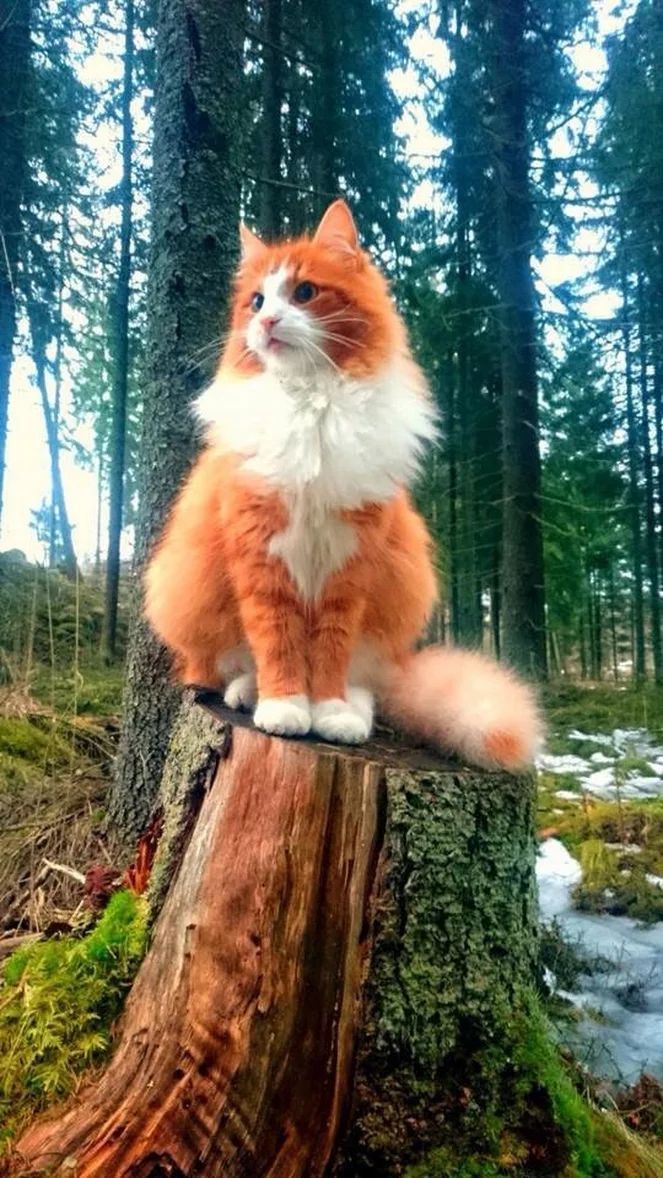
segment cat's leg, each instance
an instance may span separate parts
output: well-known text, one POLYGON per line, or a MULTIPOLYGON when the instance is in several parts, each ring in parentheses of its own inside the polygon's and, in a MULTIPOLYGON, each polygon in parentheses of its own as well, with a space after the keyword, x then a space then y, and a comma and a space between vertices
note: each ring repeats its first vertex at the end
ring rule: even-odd
MULTIPOLYGON (((278 493, 266 494, 260 485, 256 489, 250 481, 239 480, 231 489, 232 497, 225 505, 224 563, 232 579, 234 599, 239 613, 243 641, 247 644, 255 665, 257 696, 254 718, 256 726, 271 733, 282 735, 303 735, 310 730, 305 615, 305 607, 283 562, 270 553, 270 541, 287 526, 288 513, 278 493)), ((229 685, 230 703, 234 703, 236 697, 252 696, 253 680, 244 679, 239 683, 229 685)))
POLYGON ((312 728, 318 735, 332 742, 353 744, 363 742, 370 736, 373 722, 373 694, 365 687, 351 683, 350 666, 364 604, 361 586, 352 578, 338 578, 334 586, 326 592, 319 609, 310 639, 311 665, 312 728))
MULTIPOLYGON (((272 568, 259 570, 263 574, 241 598, 240 610, 243 626, 256 666, 257 705, 253 714, 256 726, 270 733, 281 735, 305 735, 310 729, 311 711, 307 687, 306 633, 302 604, 282 573, 272 568)), ((253 682, 246 678, 234 688, 230 685, 231 693, 249 691, 253 682)))
POLYGON ((354 528, 357 544, 353 555, 344 567, 330 577, 315 608, 310 643, 312 726, 315 732, 328 741, 353 744, 363 742, 370 736, 373 723, 373 695, 368 685, 370 681, 355 674, 354 662, 363 631, 363 621, 375 574, 376 560, 382 551, 389 520, 385 505, 369 504, 362 508, 343 513, 343 520, 354 528))
POLYGON ((227 706, 235 710, 251 710, 256 706, 258 696, 257 683, 257 676, 254 659, 247 642, 221 654, 216 663, 225 685, 224 701, 227 706))

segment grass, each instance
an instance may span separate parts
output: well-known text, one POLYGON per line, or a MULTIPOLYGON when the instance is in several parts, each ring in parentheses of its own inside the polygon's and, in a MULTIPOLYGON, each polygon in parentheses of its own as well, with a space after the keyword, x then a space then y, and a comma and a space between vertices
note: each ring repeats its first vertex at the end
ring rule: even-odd
POLYGON ((72 714, 97 716, 120 715, 122 700, 123 670, 121 666, 108 667, 98 664, 86 665, 76 675, 70 671, 53 674, 50 668, 40 665, 35 668, 31 680, 31 692, 34 698, 62 715, 72 714))
POLYGON ((29 709, 20 714, 12 700, 13 715, 0 715, 0 922, 11 909, 14 916, 12 927, 39 930, 76 908, 81 898, 81 886, 63 873, 53 873, 37 886, 46 858, 67 864, 84 873, 94 861, 108 861, 108 840, 100 833, 114 741, 105 724, 87 717, 66 717, 41 709, 33 699, 29 709))
MULTIPOLYGON (((640 688, 630 685, 596 684, 588 685, 556 683, 544 688, 541 696, 545 714, 551 731, 559 739, 563 739, 563 734, 575 728, 590 734, 595 732, 608 733, 617 728, 646 727, 655 739, 663 741, 663 688, 649 684, 640 688)), ((562 749, 551 749, 551 751, 578 751, 578 742, 571 741, 562 749)))
POLYGON ((551 922, 541 927, 539 945, 539 961, 541 969, 549 969, 554 976, 558 987, 563 990, 573 991, 581 977, 602 972, 611 965, 608 961, 589 952, 580 938, 572 941, 566 936, 557 920, 553 919, 551 922))
MULTIPOLYGON (((555 833, 583 866, 583 880, 575 891, 575 902, 580 909, 629 916, 648 923, 663 919, 663 890, 645 878, 649 875, 663 876, 663 799, 602 801, 583 791, 578 777, 571 773, 555 774, 545 770, 539 774, 538 829, 555 833), (578 801, 557 797, 560 790, 578 793, 578 801), (607 850, 604 844, 620 844, 620 850, 607 850)), ((637 689, 630 686, 599 685, 585 686, 570 684, 547 688, 543 694, 549 728, 547 750, 557 754, 571 753, 588 759, 595 751, 607 752, 606 747, 590 739, 594 733, 612 733, 615 728, 647 727, 654 739, 663 742, 663 689, 652 686, 637 689), (575 728, 588 734, 586 740, 569 740, 568 733, 575 728)), ((616 784, 625 785, 631 775, 654 776, 648 760, 640 753, 627 749, 613 761, 616 784)))

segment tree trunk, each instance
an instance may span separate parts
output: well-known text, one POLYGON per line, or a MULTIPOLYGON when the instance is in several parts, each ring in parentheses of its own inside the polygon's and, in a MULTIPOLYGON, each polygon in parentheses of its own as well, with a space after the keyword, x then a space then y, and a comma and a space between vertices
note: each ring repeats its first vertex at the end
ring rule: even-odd
POLYGON ((633 673, 637 682, 644 680, 646 671, 642 563, 642 546, 640 512, 640 493, 639 480, 640 458, 634 400, 627 273, 622 242, 620 257, 622 308, 622 330, 625 370, 626 414, 630 515, 634 585, 633 600, 634 650, 633 673))
POLYGON ((17 315, 16 306, 17 267, 21 233, 21 206, 26 169, 25 148, 25 128, 29 81, 30 51, 31 0, 0 0, 0 158, 2 162, 2 182, 0 186, 0 522, 4 498, 4 480, 10 383, 17 315))
POLYGON ((489 0, 493 48, 489 81, 494 113, 491 135, 497 218, 498 262, 497 282, 501 342, 504 503, 503 530, 503 657, 528 675, 543 676, 546 671, 543 550, 541 520, 541 480, 537 386, 535 296, 530 263, 533 223, 529 181, 529 155, 527 122, 528 88, 526 57, 526 0, 489 0))
MULTIPOLYGON (((64 314, 64 288, 66 265, 66 229, 68 217, 67 202, 65 198, 62 211, 60 235, 56 339, 56 346, 54 364, 54 393, 52 411, 53 430, 55 438, 57 454, 59 459, 59 449, 63 356, 64 314)), ((55 567, 57 558, 58 515, 55 491, 55 480, 51 480, 51 497, 49 521, 49 567, 55 567)))
POLYGON ((49 452, 51 471, 52 497, 55 504, 59 531, 62 545, 64 566, 67 576, 74 581, 78 574, 78 565, 72 538, 72 531, 67 509, 60 467, 60 450, 58 433, 53 410, 49 400, 46 375, 46 360, 38 326, 35 323, 35 314, 30 304, 28 310, 30 324, 33 359, 42 408, 49 452))
POLYGON ((322 214, 331 197, 337 193, 339 165, 339 146, 336 125, 336 111, 341 108, 340 77, 338 65, 338 49, 337 8, 323 0, 315 0, 312 12, 316 48, 319 54, 316 82, 311 93, 311 147, 312 151, 311 170, 314 192, 311 197, 312 205, 310 220, 313 221, 322 214))
POLYGON ((304 195, 304 189, 310 187, 310 175, 301 148, 303 131, 301 114, 302 98, 302 79, 294 63, 291 62, 287 86, 287 114, 285 124, 285 132, 286 180, 288 187, 283 190, 282 211, 286 213, 288 231, 291 236, 296 236, 302 233, 307 226, 306 207, 310 200, 309 196, 304 195))
POLYGON ((482 623, 481 608, 477 608, 476 443, 476 399, 471 377, 471 350, 473 338, 473 315, 470 303, 470 288, 472 263, 470 246, 469 189, 468 170, 470 155, 466 132, 470 116, 465 108, 470 84, 467 66, 467 55, 462 34, 462 3, 456 3, 454 15, 454 30, 451 42, 453 54, 455 99, 452 105, 453 181, 455 205, 455 288, 457 319, 457 370, 458 460, 457 475, 459 496, 458 533, 459 600, 458 639, 464 645, 480 648, 482 641, 482 623))
MULTIPOLYGON (((242 50, 246 13, 245 0, 188 0, 161 0, 158 12, 153 194, 153 234, 148 296, 148 378, 145 393, 136 553, 139 570, 163 522, 172 498, 193 457, 195 433, 190 403, 211 376, 211 367, 193 362, 220 334, 237 257, 240 183, 244 122, 242 50)), ((116 829, 129 839, 138 834, 150 812, 159 781, 177 696, 169 684, 168 661, 144 621, 137 617, 131 629, 122 737, 109 804, 110 818, 116 829)))
POLYGON ((81 1178, 154 1178, 158 1175, 311 1178, 323 1175, 394 1175, 452 1134, 452 1110, 483 1099, 475 1065, 478 1049, 493 1052, 533 972, 536 920, 532 780, 450 766, 435 755, 382 739, 352 750, 267 736, 253 729, 249 718, 227 714, 211 693, 202 693, 216 720, 185 704, 175 731, 166 770, 165 826, 150 886, 156 898, 175 874, 154 930, 152 944, 129 997, 116 1054, 106 1072, 58 1120, 34 1125, 17 1147, 30 1172, 75 1173, 81 1178), (182 856, 181 840, 187 825, 192 832, 182 856), (192 826, 191 803, 200 806, 192 826))
POLYGON ((458 642, 460 621, 458 558, 458 486, 457 463, 456 382, 453 353, 449 352, 446 361, 447 382, 446 411, 446 448, 448 467, 448 492, 449 532, 448 536, 450 629, 453 640, 458 642))
MULTIPOLYGON (((654 361, 654 382, 653 389, 656 447, 657 483, 657 496, 659 512, 659 519, 663 518, 663 362, 657 346, 654 361)), ((660 566, 663 570, 663 528, 659 528, 659 544, 660 566)))
POLYGON ((102 632, 102 653, 110 663, 116 654, 121 535, 122 531, 129 359, 129 314, 133 197, 133 123, 131 109, 133 92, 134 54, 134 0, 125 0, 125 25, 122 104, 122 149, 123 167, 119 193, 121 209, 120 258, 113 303, 113 373, 109 489, 109 513, 104 612, 102 632))
POLYGON ((661 640, 660 590, 657 544, 653 461, 650 428, 650 394, 647 362, 646 305, 643 278, 638 274, 638 327, 641 405, 641 431, 643 462, 645 481, 645 545, 650 601, 651 646, 655 683, 663 685, 663 653, 661 640))
POLYGON ((281 167, 283 156, 282 111, 284 92, 284 62, 281 43, 282 35, 282 0, 265 0, 263 18, 262 134, 261 138, 260 193, 260 228, 268 239, 277 237, 281 229, 282 216, 281 209, 283 189, 280 183, 282 179, 281 167))
POLYGON ((95 555, 94 566, 95 574, 100 575, 101 571, 101 544, 102 522, 103 498, 103 477, 104 473, 103 464, 103 452, 100 447, 97 457, 97 480, 96 513, 95 550, 95 555))
POLYGON ((614 564, 611 561, 609 575, 609 591, 611 650, 613 677, 616 683, 619 677, 618 660, 617 630, 616 625, 616 607, 615 574, 614 564))
POLYGON ((494 656, 499 660, 501 656, 501 587, 499 549, 496 545, 492 560, 492 565, 490 585, 490 617, 493 651, 494 656))

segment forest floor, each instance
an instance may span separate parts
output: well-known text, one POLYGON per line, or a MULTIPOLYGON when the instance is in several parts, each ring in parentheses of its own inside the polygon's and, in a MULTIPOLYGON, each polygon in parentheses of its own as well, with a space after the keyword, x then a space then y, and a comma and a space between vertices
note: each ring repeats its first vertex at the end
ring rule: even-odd
POLYGON ((68 923, 82 904, 81 878, 93 863, 111 865, 109 838, 104 829, 104 804, 119 728, 122 678, 119 669, 91 668, 71 674, 52 674, 48 668, 38 667, 31 673, 29 685, 22 681, 0 688, 0 958, 5 956, 10 941, 26 934, 40 936, 59 923, 68 923))
MULTIPOLYGON (((542 920, 542 959, 552 1007, 557 1014, 560 1039, 585 1069, 625 1104, 628 1125, 663 1136, 663 751, 663 689, 566 685, 545 690, 544 703, 548 724, 547 746, 539 761, 538 866, 542 920)), ((66 675, 36 666, 28 681, 0 687, 0 968, 12 950, 63 932, 90 928, 97 884, 119 879, 121 863, 104 823, 104 805, 118 733, 121 704, 121 672, 93 665, 66 675)))
POLYGON ((539 759, 539 888, 548 984, 571 1017, 561 1023, 562 1039, 592 1073, 622 1084, 635 1084, 643 1072, 663 1082, 663 691, 652 688, 638 690, 598 685, 591 687, 567 687, 547 692, 548 738, 545 752, 539 759))

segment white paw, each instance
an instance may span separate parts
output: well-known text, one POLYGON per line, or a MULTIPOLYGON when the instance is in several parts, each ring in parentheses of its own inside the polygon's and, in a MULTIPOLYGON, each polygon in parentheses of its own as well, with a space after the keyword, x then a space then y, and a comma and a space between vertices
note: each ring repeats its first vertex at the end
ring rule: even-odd
POLYGON ((368 689, 357 686, 347 688, 347 697, 348 701, 353 707, 365 720, 369 730, 369 735, 372 728, 374 715, 374 696, 368 689))
POLYGON ((293 695, 282 697, 261 699, 258 703, 254 715, 254 722, 257 727, 269 733, 279 735, 304 735, 309 732, 311 725, 311 712, 309 700, 306 695, 293 695))
POLYGON ((227 706, 235 710, 244 708, 249 709, 254 708, 257 698, 257 680, 254 672, 246 672, 246 673, 238 675, 229 682, 224 692, 224 701, 227 706))
POLYGON ((352 744, 361 743, 367 739, 371 730, 371 716, 366 714, 366 701, 362 700, 363 708, 357 705, 352 700, 330 699, 314 703, 312 711, 312 728, 319 735, 330 742, 352 744))

